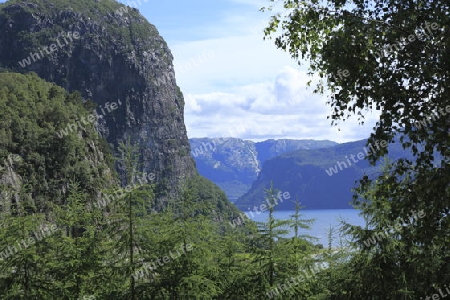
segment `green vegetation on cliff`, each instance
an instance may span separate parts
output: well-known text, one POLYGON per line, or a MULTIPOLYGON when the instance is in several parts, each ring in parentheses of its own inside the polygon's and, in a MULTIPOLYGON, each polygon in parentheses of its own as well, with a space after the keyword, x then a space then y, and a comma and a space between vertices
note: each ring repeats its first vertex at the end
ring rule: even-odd
POLYGON ((0 163, 3 167, 2 180, 3 185, 10 183, 8 190, 20 189, 21 198, 20 202, 26 202, 35 211, 39 211, 45 207, 45 203, 50 200, 54 203, 63 203, 66 196, 66 192, 70 181, 78 182, 83 190, 93 196, 99 188, 107 188, 116 181, 113 169, 113 162, 107 145, 94 129, 93 123, 83 124, 82 119, 88 119, 89 111, 83 106, 88 106, 89 102, 83 103, 81 97, 76 93, 69 94, 63 89, 53 84, 45 82, 35 74, 24 75, 13 73, 0 73, 0 163), (57 133, 77 123, 82 124, 83 129, 75 130, 67 130, 67 135, 59 137, 57 133), (14 165, 10 166, 8 157, 15 157, 14 165))
POLYGON ((96 131, 114 147, 113 152, 117 152, 118 145, 128 137, 140 147, 141 171, 155 174, 155 192, 157 200, 166 204, 171 198, 179 195, 181 186, 197 174, 193 160, 189 155, 189 146, 184 123, 184 102, 182 93, 173 78, 169 76, 173 70, 173 57, 169 48, 154 26, 147 21, 137 10, 112 0, 95 1, 91 0, 70 1, 66 0, 53 1, 39 0, 37 1, 8 1, 0 5, 0 69, 20 73, 35 72, 39 77, 64 88, 70 92, 78 92, 85 99, 89 99, 97 104, 97 112, 101 114, 96 131), (110 111, 106 109, 112 103, 121 103, 117 109, 110 111))

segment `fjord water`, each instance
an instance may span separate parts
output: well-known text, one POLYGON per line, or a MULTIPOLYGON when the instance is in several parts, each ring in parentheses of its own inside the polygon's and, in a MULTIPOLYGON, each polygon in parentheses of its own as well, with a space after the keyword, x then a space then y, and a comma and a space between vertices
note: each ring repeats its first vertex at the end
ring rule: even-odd
MULTIPOLYGON (((360 211, 355 209, 331 209, 327 210, 301 210, 302 219, 315 219, 315 222, 311 226, 310 230, 301 229, 299 234, 306 234, 317 238, 318 240, 313 242, 316 244, 321 244, 327 247, 328 243, 327 233, 332 225, 335 229, 336 234, 334 236, 332 246, 336 247, 340 246, 338 229, 342 226, 340 220, 345 221, 353 225, 364 226, 365 222, 362 216, 359 216, 360 211)), ((290 216, 296 212, 294 211, 274 211, 274 218, 281 220, 286 220, 291 218, 290 216)), ((267 221, 268 215, 267 211, 258 215, 254 213, 253 221, 258 221, 262 222, 267 221)), ((286 237, 290 237, 294 235, 294 231, 292 230, 286 237)))

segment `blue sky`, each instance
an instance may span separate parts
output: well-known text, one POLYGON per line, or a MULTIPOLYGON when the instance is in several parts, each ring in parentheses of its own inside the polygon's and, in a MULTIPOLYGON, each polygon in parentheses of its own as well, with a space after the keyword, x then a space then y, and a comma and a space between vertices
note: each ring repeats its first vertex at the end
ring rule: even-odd
POLYGON ((312 87, 308 88, 306 84, 309 79, 306 66, 300 66, 285 53, 275 47, 272 40, 264 41, 262 31, 269 18, 269 14, 260 12, 259 8, 270 3, 268 0, 120 0, 120 2, 137 8, 148 21, 155 25, 168 44, 173 54, 177 82, 185 96, 185 122, 189 137, 223 137, 230 136, 258 141, 271 138, 312 139, 327 139, 339 142, 344 142, 368 138, 377 117, 369 114, 365 126, 358 125, 356 118, 340 123, 338 127, 332 127, 327 117, 332 109, 326 105, 327 96, 312 94, 312 87))
POLYGON ((145 3, 141 0, 141 5, 137 7, 148 20, 156 26, 173 52, 177 82, 184 94, 186 102, 185 113, 185 121, 189 137, 216 137, 231 136, 258 141, 271 138, 316 139, 328 139, 340 142, 352 141, 368 137, 376 120, 376 116, 370 114, 364 126, 358 125, 356 118, 341 123, 339 127, 332 127, 327 117, 331 109, 326 103, 328 97, 314 94, 306 85, 308 79, 306 66, 300 66, 285 53, 275 47, 272 40, 264 41, 262 31, 271 16, 258 10, 263 6, 269 4, 269 0, 221 0, 149 1, 145 3), (184 65, 198 57, 205 57, 209 53, 214 53, 213 58, 205 59, 187 71, 184 65))

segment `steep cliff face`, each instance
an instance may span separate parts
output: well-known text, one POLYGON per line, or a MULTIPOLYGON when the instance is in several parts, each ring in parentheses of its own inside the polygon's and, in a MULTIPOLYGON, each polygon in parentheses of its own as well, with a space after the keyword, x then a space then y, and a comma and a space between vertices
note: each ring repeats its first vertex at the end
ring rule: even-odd
MULTIPOLYGON (((167 45, 154 26, 147 22, 137 10, 123 6, 114 1, 76 0, 78 1, 52 0, 21 1, 13 0, 0 5, 0 68, 22 73, 31 71, 35 72, 43 79, 54 82, 69 91, 79 91, 84 99, 90 99, 98 105, 95 109, 98 119, 97 129, 106 140, 115 146, 127 136, 140 145, 142 157, 142 171, 155 174, 160 199, 176 194, 175 187, 197 173, 191 156, 183 118, 184 102, 182 94, 175 81, 173 74, 172 55, 167 45)), ((76 124, 69 130, 81 130, 84 120, 76 124)))

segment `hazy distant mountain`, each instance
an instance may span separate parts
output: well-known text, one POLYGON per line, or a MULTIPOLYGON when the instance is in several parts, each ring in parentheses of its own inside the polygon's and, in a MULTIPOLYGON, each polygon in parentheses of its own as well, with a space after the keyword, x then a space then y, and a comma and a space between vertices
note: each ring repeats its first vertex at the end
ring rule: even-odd
MULTIPOLYGON (((306 150, 299 150, 278 156, 265 162, 257 180, 253 184, 250 190, 235 203, 240 209, 246 211, 260 205, 264 196, 264 189, 269 188, 271 181, 276 189, 282 192, 289 192, 291 199, 277 204, 277 210, 287 210, 293 208, 293 203, 289 200, 293 200, 298 196, 305 209, 332 209, 351 208, 350 203, 352 199, 351 189, 355 187, 355 182, 360 179, 364 173, 373 175, 380 168, 369 165, 363 158, 370 149, 365 146, 366 140, 359 141, 342 144, 329 148, 306 150)), ((389 144, 389 158, 396 159, 406 155, 399 143, 389 144)))
POLYGON ((263 163, 268 159, 284 153, 300 149, 315 149, 335 146, 337 143, 331 141, 299 140, 269 140, 256 143, 251 141, 234 138, 195 138, 190 139, 191 153, 196 162, 199 173, 215 183, 224 190, 231 201, 234 201, 248 191, 253 183, 257 178, 263 163))
POLYGON ((269 159, 277 156, 281 154, 301 149, 307 150, 312 149, 329 148, 338 145, 338 143, 332 141, 326 140, 297 140, 283 139, 277 140, 271 139, 261 142, 255 143, 259 161, 263 163, 264 162, 269 159))

